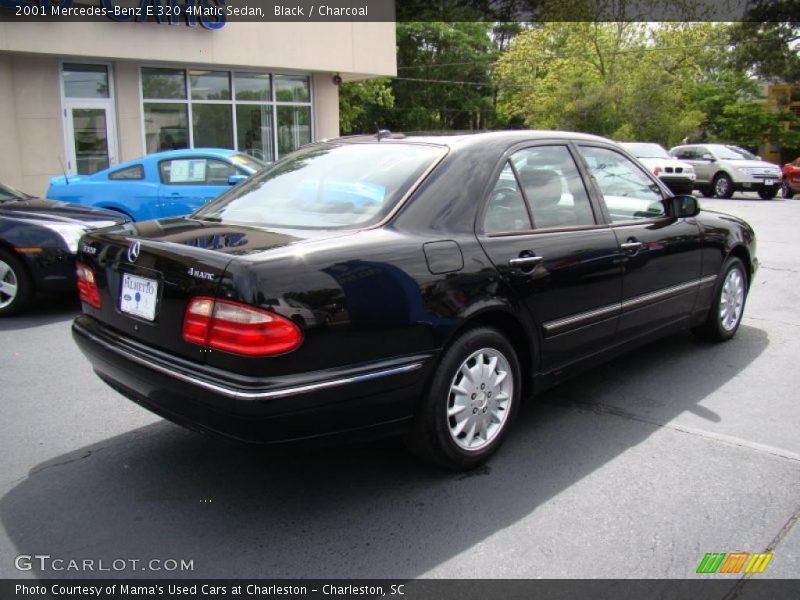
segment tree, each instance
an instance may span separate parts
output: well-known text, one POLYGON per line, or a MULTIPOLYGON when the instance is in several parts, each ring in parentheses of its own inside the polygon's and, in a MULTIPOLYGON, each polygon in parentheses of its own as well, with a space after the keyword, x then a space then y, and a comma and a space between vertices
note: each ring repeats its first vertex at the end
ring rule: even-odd
POLYGON ((509 114, 522 116, 529 127, 562 129, 590 132, 620 139, 647 139, 669 145, 677 142, 700 125, 703 115, 686 101, 685 82, 697 76, 699 48, 710 45, 715 35, 714 24, 671 24, 660 29, 643 23, 550 22, 519 35, 510 49, 499 61, 496 78, 501 91, 501 110, 509 114))
POLYGON ((800 24, 797 20, 800 15, 800 2, 796 0, 756 0, 751 6, 746 19, 732 27, 730 33, 730 41, 734 48, 733 58, 735 66, 749 71, 763 79, 781 80, 787 83, 800 83, 800 54, 797 49, 800 38, 800 24))
POLYGON ((759 85, 733 59, 734 49, 729 45, 731 25, 710 23, 547 23, 520 35, 498 64, 497 79, 501 92, 501 109, 509 114, 522 116, 527 126, 585 131, 623 140, 655 141, 669 147, 687 137, 707 141, 719 140, 753 146, 770 141, 783 141, 794 135, 781 124, 786 115, 770 111, 759 95, 759 85))
POLYGON ((385 120, 381 109, 391 109, 394 105, 394 97, 389 79, 383 78, 357 82, 344 83, 340 88, 339 99, 339 113, 340 129, 343 134, 368 132, 374 129, 374 125, 385 120))

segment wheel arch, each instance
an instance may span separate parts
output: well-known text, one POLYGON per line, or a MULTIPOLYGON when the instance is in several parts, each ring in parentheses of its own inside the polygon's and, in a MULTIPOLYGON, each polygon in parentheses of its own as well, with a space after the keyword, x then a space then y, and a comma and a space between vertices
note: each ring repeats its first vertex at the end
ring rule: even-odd
POLYGON ((529 386, 535 371, 537 356, 537 344, 528 325, 507 307, 498 305, 485 308, 468 316, 450 335, 443 346, 442 353, 457 339, 466 331, 484 326, 496 329, 507 338, 516 352, 522 372, 522 378, 523 390, 529 386))
POLYGON ((730 256, 734 256, 740 259, 744 263, 747 279, 748 289, 753 277, 751 259, 749 250, 744 246, 746 245, 740 243, 731 248, 723 264, 723 266, 730 256))
POLYGON ((132 221, 137 221, 130 212, 116 204, 106 202, 95 205, 99 208, 119 213, 130 219, 132 221))

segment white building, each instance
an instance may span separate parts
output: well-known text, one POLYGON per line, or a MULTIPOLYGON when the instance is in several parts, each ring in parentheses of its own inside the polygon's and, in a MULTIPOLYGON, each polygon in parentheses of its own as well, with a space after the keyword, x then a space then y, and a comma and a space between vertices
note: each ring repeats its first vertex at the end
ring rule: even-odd
POLYGON ((396 74, 395 27, 393 22, 360 23, 356 22, 229 22, 217 30, 149 22, 5 22, 0 22, 0 105, 1 181, 29 193, 43 195, 49 177, 63 173, 88 173, 162 149, 211 146, 237 148, 270 162, 310 140, 338 136, 338 74, 344 81, 396 74))

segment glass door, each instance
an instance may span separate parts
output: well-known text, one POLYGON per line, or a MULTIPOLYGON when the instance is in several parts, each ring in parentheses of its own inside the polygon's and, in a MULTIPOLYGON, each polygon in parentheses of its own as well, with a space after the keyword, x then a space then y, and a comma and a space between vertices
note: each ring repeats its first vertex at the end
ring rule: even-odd
POLYGON ((67 123, 69 151, 67 170, 72 173, 83 175, 89 175, 109 167, 116 163, 116 156, 112 149, 116 146, 111 130, 112 116, 109 107, 103 106, 73 106, 67 108, 67 123))
POLYGON ((65 63, 62 66, 62 99, 65 139, 65 169, 69 174, 89 175, 117 164, 117 145, 114 116, 114 104, 111 68, 108 64, 65 63))

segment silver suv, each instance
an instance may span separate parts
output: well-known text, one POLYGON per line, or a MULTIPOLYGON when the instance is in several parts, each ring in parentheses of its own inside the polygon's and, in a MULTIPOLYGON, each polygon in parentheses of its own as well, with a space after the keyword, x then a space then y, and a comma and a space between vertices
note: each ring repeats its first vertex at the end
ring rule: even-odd
POLYGON ((762 199, 771 199, 775 197, 780 188, 782 175, 780 167, 765 161, 738 146, 718 144, 693 144, 674 147, 670 151, 670 156, 691 163, 696 173, 695 188, 700 190, 703 195, 729 199, 735 191, 756 191, 762 199))

